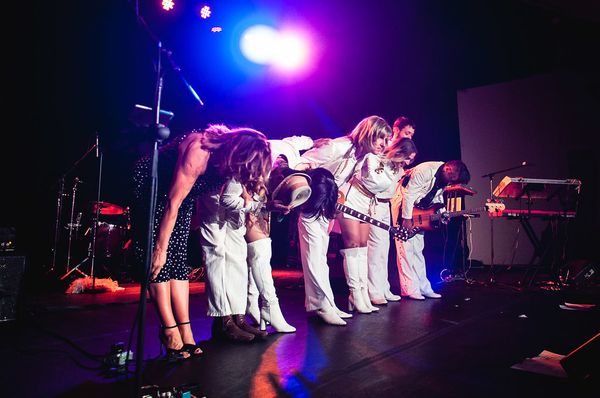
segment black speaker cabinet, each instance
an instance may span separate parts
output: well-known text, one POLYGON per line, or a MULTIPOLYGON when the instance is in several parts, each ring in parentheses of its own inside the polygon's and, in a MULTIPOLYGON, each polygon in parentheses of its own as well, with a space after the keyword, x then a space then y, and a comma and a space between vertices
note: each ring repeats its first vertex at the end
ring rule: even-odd
POLYGON ((25 256, 0 256, 0 322, 14 320, 16 319, 21 283, 25 268, 25 256))

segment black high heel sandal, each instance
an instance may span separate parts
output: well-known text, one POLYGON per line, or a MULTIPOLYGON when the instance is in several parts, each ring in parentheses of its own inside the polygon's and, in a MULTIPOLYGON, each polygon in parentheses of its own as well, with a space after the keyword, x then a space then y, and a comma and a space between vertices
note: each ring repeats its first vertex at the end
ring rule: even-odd
POLYGON ((172 329, 177 327, 178 325, 173 326, 161 326, 159 333, 159 338, 161 345, 165 347, 166 351, 166 358, 167 362, 177 362, 188 358, 191 356, 185 356, 184 353, 189 352, 183 348, 186 346, 179 349, 168 348, 168 338, 165 333, 165 329, 172 329))
MULTIPOLYGON (((190 355, 196 357, 196 356, 200 356, 203 352, 201 348, 198 344, 184 343, 183 348, 182 346, 182 351, 188 352, 190 355)), ((190 320, 186 322, 179 323, 175 326, 180 326, 190 324, 190 320)))

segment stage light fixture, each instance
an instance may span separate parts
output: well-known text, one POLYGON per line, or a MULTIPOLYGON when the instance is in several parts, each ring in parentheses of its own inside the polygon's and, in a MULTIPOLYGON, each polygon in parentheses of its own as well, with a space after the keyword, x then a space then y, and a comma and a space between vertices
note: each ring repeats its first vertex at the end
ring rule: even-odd
POLYGON ((208 19, 211 15, 211 7, 207 5, 204 5, 200 10, 200 15, 202 19, 208 19))
POLYGON ((162 7, 165 11, 169 11, 173 9, 175 4, 173 0, 162 0, 162 7))
POLYGON ((215 33, 222 32, 222 28, 219 26, 215 26, 211 28, 211 32, 215 33))

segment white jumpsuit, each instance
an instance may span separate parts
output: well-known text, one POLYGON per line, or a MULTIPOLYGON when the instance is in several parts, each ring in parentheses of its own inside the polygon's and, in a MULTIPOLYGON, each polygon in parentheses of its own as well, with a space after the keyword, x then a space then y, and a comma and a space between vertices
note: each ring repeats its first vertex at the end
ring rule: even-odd
POLYGON ((253 200, 248 207, 244 207, 244 201, 241 195, 243 191, 242 185, 235 180, 231 180, 222 187, 221 193, 216 193, 201 196, 198 201, 199 229, 203 255, 206 268, 208 305, 207 316, 218 317, 237 314, 245 314, 247 302, 248 271, 247 264, 247 246, 244 236, 246 231, 245 222, 246 212, 254 211, 259 204, 253 200))
MULTIPOLYGON (((423 255, 424 243, 424 233, 418 233, 406 241, 396 240, 397 258, 397 265, 402 296, 417 296, 434 294, 426 273, 426 263, 423 255)), ((401 218, 411 219, 414 205, 419 203, 435 186, 436 179, 435 174, 444 162, 429 161, 421 163, 410 170, 410 180, 405 188, 399 183, 392 204, 392 216, 396 226, 402 223, 401 218)), ((443 189, 438 189, 431 203, 443 203, 443 189)))
MULTIPOLYGON (((308 218, 301 214, 298 218, 299 241, 304 278, 305 292, 305 309, 309 311, 337 309, 329 277, 329 267, 327 263, 327 251, 329 243, 329 227, 330 221, 322 218, 308 218)), ((320 147, 311 149, 303 154, 299 164, 310 164, 313 168, 322 167, 330 171, 334 176, 336 184, 339 187, 349 180, 354 173, 357 162, 353 145, 349 138, 344 136, 332 140, 320 147)))

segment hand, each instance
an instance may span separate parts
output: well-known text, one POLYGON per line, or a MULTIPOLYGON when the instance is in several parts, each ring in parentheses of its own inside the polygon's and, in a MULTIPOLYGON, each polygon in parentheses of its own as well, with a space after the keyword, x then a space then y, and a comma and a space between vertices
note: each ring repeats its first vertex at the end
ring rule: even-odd
POLYGON ((410 231, 411 230, 413 229, 414 225, 414 223, 412 219, 404 219, 403 217, 402 222, 402 227, 410 231))
POLYGON ((441 217, 440 222, 445 225, 449 223, 450 219, 450 217, 448 213, 447 212, 443 212, 441 215, 441 217))
POLYGON ((152 260, 151 274, 150 281, 156 278, 165 264, 166 263, 167 255, 166 251, 159 248, 155 248, 153 253, 152 260))
POLYGON ((241 195, 244 201, 244 206, 245 208, 248 207, 252 200, 252 195, 250 194, 245 186, 243 186, 243 191, 241 195))
POLYGON ((280 200, 272 200, 267 203, 267 209, 270 211, 276 211, 281 213, 285 215, 289 214, 292 208, 288 205, 284 205, 280 200))

